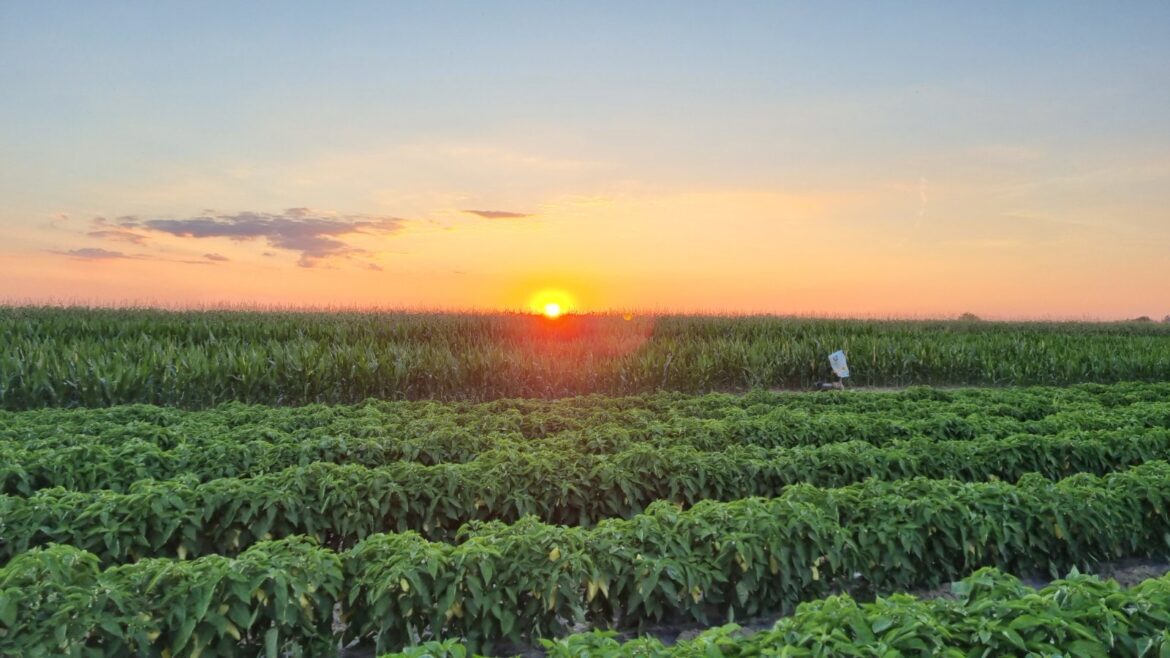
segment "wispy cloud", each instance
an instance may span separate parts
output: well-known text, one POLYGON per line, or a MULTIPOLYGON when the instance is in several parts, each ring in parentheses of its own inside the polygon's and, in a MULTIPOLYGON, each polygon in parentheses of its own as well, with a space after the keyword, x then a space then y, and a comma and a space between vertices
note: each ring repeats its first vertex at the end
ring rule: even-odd
POLYGON ((88 232, 88 236, 106 240, 130 243, 137 245, 142 245, 145 241, 145 236, 130 231, 118 229, 102 229, 88 232))
POLYGON ((101 248, 79 248, 70 250, 51 250, 50 253, 69 257, 75 259, 95 262, 121 260, 149 261, 168 262, 195 265, 212 265, 211 261, 226 260, 226 257, 208 258, 214 254, 205 255, 205 260, 178 259, 161 257, 145 254, 129 254, 119 251, 109 250, 101 248))
POLYGON ((137 258, 118 251, 107 250, 100 248, 80 248, 66 251, 56 251, 52 252, 63 255, 82 260, 105 260, 126 259, 137 258))
POLYGON ((460 212, 476 215, 483 218, 492 219, 521 218, 531 217, 532 214, 507 211, 493 210, 485 210, 465 209, 460 212))
POLYGON ((229 258, 219 254, 215 253, 206 253, 203 257, 209 261, 218 262, 225 262, 230 260, 229 258))
POLYGON ((395 233, 403 228, 405 220, 390 216, 343 215, 304 208, 290 208, 281 213, 243 212, 234 214, 206 215, 179 219, 151 219, 123 218, 119 226, 164 233, 183 238, 227 238, 240 241, 262 239, 272 247, 301 253, 297 264, 303 267, 313 267, 324 259, 365 254, 365 250, 347 244, 339 237, 362 233, 395 233))

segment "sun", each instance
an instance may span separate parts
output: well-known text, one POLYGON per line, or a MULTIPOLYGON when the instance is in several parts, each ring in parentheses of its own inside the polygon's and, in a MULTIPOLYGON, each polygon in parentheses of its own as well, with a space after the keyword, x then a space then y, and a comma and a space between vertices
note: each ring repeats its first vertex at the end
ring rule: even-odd
POLYGON ((576 304, 573 296, 561 289, 553 288, 545 288, 535 293, 530 297, 528 305, 532 313, 543 316, 549 319, 555 319, 576 311, 576 304))

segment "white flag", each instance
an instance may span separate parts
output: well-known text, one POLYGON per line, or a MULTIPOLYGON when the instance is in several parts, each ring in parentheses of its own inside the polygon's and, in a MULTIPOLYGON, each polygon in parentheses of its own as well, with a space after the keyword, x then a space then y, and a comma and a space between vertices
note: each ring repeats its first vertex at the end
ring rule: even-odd
POLYGON ((833 371, 840 378, 849 378, 849 371, 844 351, 839 350, 829 355, 829 361, 833 371))

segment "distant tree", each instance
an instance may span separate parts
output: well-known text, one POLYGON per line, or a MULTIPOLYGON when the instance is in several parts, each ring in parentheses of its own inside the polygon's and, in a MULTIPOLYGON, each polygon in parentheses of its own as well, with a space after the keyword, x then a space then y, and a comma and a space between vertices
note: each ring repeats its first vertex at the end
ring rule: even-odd
POLYGON ((1152 322, 1152 319, 1148 316, 1143 315, 1132 319, 1131 322, 1152 322))
POLYGON ((1162 320, 1163 323, 1170 323, 1170 315, 1166 315, 1162 320))
POLYGON ((975 314, 970 312, 966 312, 957 317, 959 321, 968 322, 976 322, 981 320, 981 318, 975 314))

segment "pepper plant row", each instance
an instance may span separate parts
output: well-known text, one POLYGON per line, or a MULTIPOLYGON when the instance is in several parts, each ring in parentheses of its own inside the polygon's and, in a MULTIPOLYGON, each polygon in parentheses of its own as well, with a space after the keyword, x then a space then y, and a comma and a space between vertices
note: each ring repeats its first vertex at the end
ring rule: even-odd
POLYGON ((0 655, 27 658, 86 658, 175 657, 292 656, 312 658, 337 654, 333 630, 333 608, 343 590, 343 574, 340 556, 300 537, 258 544, 236 558, 209 556, 190 561, 152 559, 101 571, 96 556, 69 546, 56 545, 22 554, 0 570, 0 655))
MULTIPOLYGON (((1170 654, 1170 576, 1150 579, 1129 589, 1091 576, 1075 574, 1036 590, 993 568, 984 568, 952 586, 955 598, 919 599, 902 593, 863 604, 844 594, 802 604, 794 615, 780 619, 772 629, 745 636, 735 624, 718 627, 669 647, 654 638, 641 638, 622 643, 614 639, 612 631, 595 631, 542 642, 549 658, 687 658, 773 656, 784 658, 902 656, 957 658, 1007 655, 1148 658, 1170 654)), ((459 640, 431 641, 381 658, 463 658, 473 654, 459 640)))
MULTIPOLYGON (((424 423, 403 428, 403 435, 369 436, 369 432, 352 426, 330 424, 292 434, 262 426, 233 427, 218 420, 179 428, 134 422, 114 428, 108 421, 76 424, 73 430, 45 427, 43 418, 31 419, 18 413, 0 433, 13 438, 0 441, 0 493, 27 493, 46 487, 125 490, 132 481, 190 475, 200 480, 257 475, 321 461, 376 466, 402 460, 430 464, 469 461, 484 453, 546 450, 567 454, 612 454, 643 446, 689 446, 712 451, 747 445, 782 447, 860 441, 881 445, 917 438, 942 440, 1006 437, 1016 434, 1048 435, 1077 430, 1170 428, 1170 402, 1140 402, 1120 407, 1073 405, 1037 419, 1022 420, 1011 415, 1021 409, 992 407, 963 417, 950 411, 906 417, 890 412, 844 412, 830 408, 815 414, 780 410, 732 419, 673 417, 626 426, 610 422, 583 429, 561 430, 530 439, 515 430, 500 432, 450 424, 424 423)), ((78 411, 72 413, 85 417, 96 412, 78 411)))
MULTIPOLYGON (((90 550, 108 564, 152 556, 233 554, 264 538, 308 534, 337 549, 378 532, 416 530, 431 539, 448 540, 466 521, 514 521, 531 514, 548 523, 590 526, 605 518, 629 518, 659 499, 689 506, 703 500, 729 501, 752 496, 775 497, 795 483, 837 488, 871 478, 893 481, 916 477, 967 481, 1014 480, 1033 472, 1054 480, 1078 473, 1104 474, 1148 461, 1170 460, 1170 430, 1151 430, 1133 435, 1120 432, 1087 432, 1051 437, 1019 436, 1001 440, 899 442, 882 448, 861 441, 813 447, 767 449, 747 445, 716 453, 681 447, 658 449, 646 446, 607 456, 545 452, 492 452, 468 463, 432 465, 399 462, 375 468, 319 463, 252 478, 221 478, 202 483, 196 477, 139 481, 126 493, 43 489, 30 496, 0 496, 0 519, 5 533, 0 542, 0 560, 46 542, 66 543, 90 550)), ((29 481, 13 478, 11 467, 5 487, 27 485, 29 481)))
POLYGON ((744 396, 659 394, 621 398, 594 396, 551 401, 508 400, 482 404, 372 401, 352 406, 261 407, 234 403, 199 412, 140 405, 100 409, 49 409, 24 412, 0 412, 0 441, 14 441, 30 448, 101 444, 116 445, 131 441, 154 443, 165 450, 181 445, 224 441, 235 442, 306 443, 329 438, 366 439, 435 451, 432 461, 461 461, 499 441, 530 442, 534 439, 578 438, 582 446, 598 452, 620 449, 632 441, 667 443, 686 442, 717 449, 736 443, 758 443, 780 446, 860 439, 879 442, 919 435, 943 439, 1018 433, 1050 433, 1075 426, 1082 429, 1170 425, 1170 384, 1116 384, 1053 388, 940 390, 920 387, 899 392, 828 393, 815 396, 757 391, 744 396))
POLYGON ((797 604, 836 592, 886 592, 939 585, 987 565, 1019 573, 1059 573, 1126 555, 1165 555, 1170 549, 1170 465, 1161 461, 1100 478, 1083 474, 1057 483, 1031 476, 1016 484, 937 481, 872 482, 833 491, 802 486, 779 498, 700 503, 686 512, 661 502, 629 520, 608 520, 591 529, 546 525, 529 516, 516 524, 480 523, 465 527, 457 544, 429 542, 414 533, 373 535, 340 555, 296 538, 258 544, 237 558, 208 556, 188 561, 155 558, 99 571, 97 557, 74 548, 53 547, 25 552, 0 570, 0 652, 24 655, 126 656, 196 654, 195 645, 221 656, 277 654, 298 647, 312 655, 328 655, 335 643, 328 612, 339 600, 346 625, 341 639, 373 638, 379 651, 396 650, 420 640, 462 638, 473 650, 488 649, 497 641, 560 636, 573 624, 630 626, 667 619, 701 622, 793 610, 797 604))
MULTIPOLYGON (((466 479, 473 490, 485 474, 513 482, 524 492, 534 487, 512 472, 516 469, 527 471, 542 459, 561 472, 571 488, 588 484, 580 475, 603 469, 641 468, 645 483, 633 486, 659 492, 658 497, 674 498, 681 492, 688 502, 707 497, 727 499, 730 494, 722 489, 707 490, 703 483, 738 467, 738 478, 752 478, 737 485, 747 495, 773 495, 782 485, 803 482, 832 487, 872 476, 885 479, 910 476, 1013 479, 1035 470, 1053 478, 1081 471, 1098 473, 1141 461, 1166 458, 1167 428, 1112 430, 1065 430, 1055 434, 1023 434, 967 440, 899 439, 880 444, 851 441, 802 446, 768 448, 757 445, 732 445, 720 451, 705 451, 683 443, 667 447, 635 442, 614 453, 594 453, 552 443, 507 442, 444 465, 405 459, 403 452, 376 442, 325 438, 315 443, 220 442, 179 446, 166 452, 151 444, 132 442, 116 446, 97 445, 31 449, 0 442, 0 494, 27 496, 39 490, 60 487, 73 491, 128 491, 136 481, 173 479, 207 482, 223 478, 257 477, 318 463, 397 468, 411 473, 447 470, 466 479)), ((629 498, 644 501, 650 493, 635 494, 623 486, 629 498)), ((608 516, 617 512, 586 512, 585 517, 608 516)), ((638 480, 639 473, 628 473, 630 479, 638 480)))
POLYGON ((766 612, 791 611, 797 603, 835 592, 886 592, 937 586, 988 565, 1018 573, 1055 575, 1125 555, 1167 555, 1169 525, 1170 465, 1158 462, 1101 478, 1081 475, 1056 483, 1031 476, 1017 485, 914 480, 903 483, 870 483, 833 491, 805 487, 776 499, 749 499, 727 503, 704 502, 685 512, 661 502, 631 520, 608 520, 591 529, 543 525, 530 518, 513 525, 484 524, 468 527, 458 545, 430 543, 411 533, 371 536, 346 554, 348 637, 374 637, 381 650, 403 646, 419 637, 462 638, 475 648, 502 639, 518 642, 526 632, 547 638, 561 634, 573 623, 627 626, 666 619, 708 622, 714 617, 745 618, 766 612))

